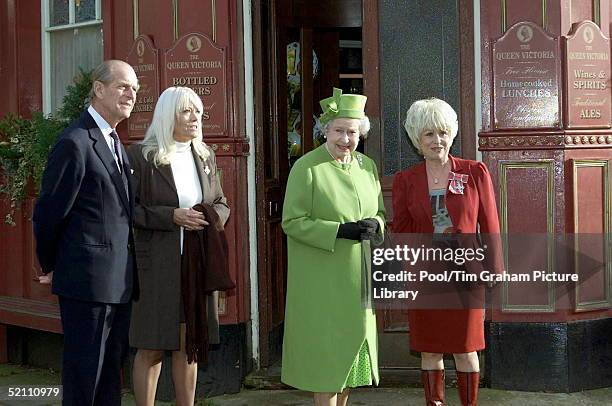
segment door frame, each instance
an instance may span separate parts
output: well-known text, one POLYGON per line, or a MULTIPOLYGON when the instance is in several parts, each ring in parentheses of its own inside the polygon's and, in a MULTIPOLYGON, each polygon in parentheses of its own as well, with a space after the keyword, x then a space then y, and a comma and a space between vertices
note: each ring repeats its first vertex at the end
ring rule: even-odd
MULTIPOLYGON (((269 335, 273 327, 273 322, 271 318, 272 300, 270 275, 267 271, 271 260, 268 255, 268 243, 271 238, 271 234, 268 225, 271 210, 268 206, 266 171, 264 163, 266 159, 266 140, 274 143, 279 141, 280 137, 279 131, 280 127, 278 105, 278 56, 276 52, 277 47, 276 0, 253 0, 251 12, 252 17, 253 71, 255 145, 256 215, 258 302, 259 323, 252 328, 259 328, 259 362, 260 368, 270 366, 271 360, 269 335), (263 18, 269 23, 267 27, 262 26, 263 18), (267 50, 261 45, 265 41, 269 46, 267 50)), ((272 176, 279 183, 284 182, 279 177, 279 173, 275 171, 272 176)), ((270 148, 274 151, 278 148, 270 148)))

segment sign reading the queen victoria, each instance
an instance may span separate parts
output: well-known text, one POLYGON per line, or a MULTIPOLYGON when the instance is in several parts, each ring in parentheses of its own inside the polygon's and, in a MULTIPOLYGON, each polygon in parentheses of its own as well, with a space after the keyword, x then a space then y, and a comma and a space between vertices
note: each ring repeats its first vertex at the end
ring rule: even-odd
POLYGON ((226 69, 226 58, 225 49, 218 47, 206 36, 200 33, 189 33, 178 40, 171 49, 166 52, 164 58, 164 88, 172 86, 183 86, 192 88, 201 98, 204 106, 202 120, 203 136, 226 136, 228 103, 227 96, 226 69))
POLYGON ((568 128, 610 127, 612 123, 610 76, 611 71, 610 60, 610 40, 604 36, 597 25, 589 20, 574 25, 570 35, 565 38, 566 90, 566 124, 568 128))
POLYGON ((128 131, 130 139, 138 139, 143 138, 148 127, 152 119, 154 109, 160 93, 159 88, 159 73, 158 50, 154 48, 152 41, 148 36, 142 35, 136 38, 128 55, 127 61, 133 68, 137 76, 140 88, 139 88, 133 110, 128 120, 128 131))
POLYGON ((534 128, 543 127, 560 127, 559 79, 560 75, 559 44, 557 39, 548 35, 540 26, 530 22, 519 22, 506 31, 502 37, 495 41, 492 48, 493 68, 493 103, 494 125, 496 129, 534 128))

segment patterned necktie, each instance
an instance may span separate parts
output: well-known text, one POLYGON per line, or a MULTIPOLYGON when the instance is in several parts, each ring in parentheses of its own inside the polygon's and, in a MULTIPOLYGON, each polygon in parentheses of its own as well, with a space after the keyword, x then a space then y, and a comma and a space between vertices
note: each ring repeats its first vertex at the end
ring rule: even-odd
POLYGON ((123 170, 121 155, 119 144, 120 142, 117 133, 113 130, 110 134, 110 135, 113 140, 115 158, 117 162, 119 167, 119 171, 122 172, 123 170))
POLYGON ((120 142, 117 133, 113 130, 110 135, 113 139, 115 159, 116 159, 119 167, 119 170, 128 200, 129 200, 129 189, 127 176, 123 170, 123 166, 122 157, 120 149, 120 142))

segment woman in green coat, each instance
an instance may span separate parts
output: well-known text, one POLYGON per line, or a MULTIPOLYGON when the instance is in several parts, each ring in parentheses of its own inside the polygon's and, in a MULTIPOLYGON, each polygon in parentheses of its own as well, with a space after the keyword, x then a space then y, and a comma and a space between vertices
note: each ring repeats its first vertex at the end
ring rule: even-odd
POLYGON ((290 172, 284 201, 282 226, 288 237, 288 271, 282 370, 282 382, 297 388, 314 392, 315 405, 344 406, 348 399, 348 388, 378 383, 376 318, 373 310, 362 304, 362 279, 366 278, 369 247, 371 242, 381 243, 385 220, 385 211, 376 165, 371 159, 355 150, 361 137, 365 137, 369 129, 369 121, 364 112, 366 97, 361 95, 343 94, 340 89, 334 89, 333 96, 320 102, 323 112, 320 118, 325 130, 326 142, 297 161, 290 172))

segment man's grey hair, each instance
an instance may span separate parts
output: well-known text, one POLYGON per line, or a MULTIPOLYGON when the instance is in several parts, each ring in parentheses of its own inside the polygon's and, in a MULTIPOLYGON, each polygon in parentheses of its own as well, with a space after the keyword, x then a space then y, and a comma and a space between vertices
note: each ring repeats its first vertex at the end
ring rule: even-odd
POLYGON ((125 63, 124 61, 116 60, 106 60, 100 64, 92 71, 91 76, 92 85, 89 94, 89 98, 91 102, 95 97, 95 82, 101 82, 107 84, 113 80, 113 67, 119 63, 125 63))

